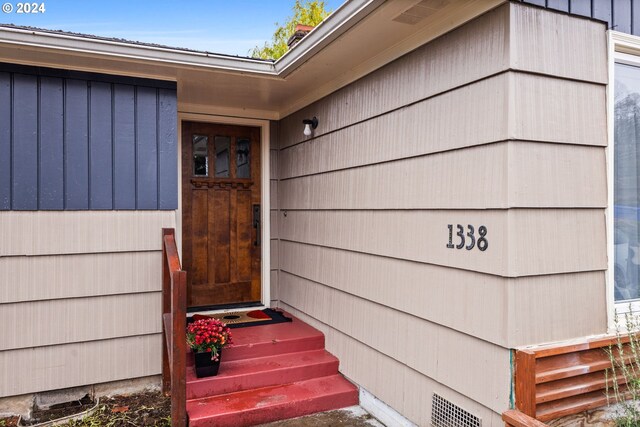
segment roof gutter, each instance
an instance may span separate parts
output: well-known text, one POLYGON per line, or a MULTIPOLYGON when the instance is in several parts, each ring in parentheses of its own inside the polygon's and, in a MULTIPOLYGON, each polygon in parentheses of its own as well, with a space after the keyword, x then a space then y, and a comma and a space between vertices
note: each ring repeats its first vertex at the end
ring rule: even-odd
POLYGON ((284 78, 312 56, 361 20, 387 0, 349 0, 339 7, 335 12, 275 63, 250 58, 232 57, 212 53, 191 51, 154 46, 142 45, 111 40, 96 39, 62 33, 4 27, 0 27, 0 44, 8 44, 58 50, 83 54, 106 56, 200 68, 221 70, 284 78))

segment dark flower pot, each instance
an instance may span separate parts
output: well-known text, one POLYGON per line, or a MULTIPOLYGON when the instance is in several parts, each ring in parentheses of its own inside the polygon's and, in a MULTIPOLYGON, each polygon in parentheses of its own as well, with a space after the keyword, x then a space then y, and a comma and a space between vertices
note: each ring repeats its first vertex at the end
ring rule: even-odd
POLYGON ((218 349, 218 360, 216 361, 212 360, 212 352, 202 352, 194 353, 196 374, 198 378, 213 376, 217 375, 219 370, 221 357, 222 353, 222 349, 218 349))

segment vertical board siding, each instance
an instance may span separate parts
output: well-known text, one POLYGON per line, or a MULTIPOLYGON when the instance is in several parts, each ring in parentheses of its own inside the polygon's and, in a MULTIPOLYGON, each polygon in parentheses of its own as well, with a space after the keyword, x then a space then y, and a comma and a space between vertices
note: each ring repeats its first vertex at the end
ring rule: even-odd
POLYGON ((632 12, 631 13, 632 30, 631 33, 635 35, 638 35, 640 31, 640 0, 632 0, 631 5, 632 12))
POLYGON ((526 3, 561 11, 568 12, 573 15, 582 16, 607 22, 608 28, 625 33, 636 35, 640 35, 640 5, 638 0, 528 0, 520 0, 526 3))
POLYGON ((64 128, 63 124, 64 116, 63 89, 63 80, 55 77, 41 77, 40 94, 40 104, 47 107, 40 109, 40 123, 39 136, 40 144, 39 167, 39 210, 59 210, 64 209, 64 128))
POLYGON ((112 200, 112 166, 113 162, 112 155, 112 133, 111 84, 93 81, 90 88, 90 159, 89 163, 90 177, 90 209, 112 209, 113 205, 112 200))
POLYGON ((135 95, 133 86, 116 84, 114 88, 113 104, 114 118, 114 209, 135 209, 136 197, 136 162, 135 139, 135 95))
POLYGON ((37 210, 37 176, 38 166, 37 162, 38 142, 37 129, 38 123, 37 109, 33 108, 38 102, 37 77, 28 75, 14 74, 14 87, 12 123, 13 142, 12 147, 13 172, 12 183, 13 208, 19 210, 37 210))
POLYGON ((0 210, 7 210, 11 208, 11 98, 11 75, 7 73, 0 73, 0 210))
POLYGON ((615 23, 614 30, 630 34, 632 30, 632 12, 631 0, 617 0, 614 7, 612 11, 613 15, 613 22, 615 23))
POLYGON ((176 134, 177 136, 177 103, 175 91, 163 89, 159 89, 158 96, 158 181, 159 179, 158 206, 159 209, 174 209, 178 204, 177 196, 178 194, 178 176, 176 172, 176 165, 178 164, 177 143, 176 134))
POLYGON ((158 158, 157 145, 157 99, 156 88, 138 87, 136 93, 136 121, 135 125, 136 133, 136 163, 137 177, 136 181, 137 203, 137 209, 157 209, 157 191, 147 191, 150 189, 157 189, 158 185, 158 181, 157 162, 158 158))
POLYGON ((74 80, 66 80, 64 114, 65 144, 65 208, 72 210, 83 210, 89 208, 89 181, 88 160, 89 156, 88 137, 88 90, 86 81, 74 80))
POLYGON ((175 210, 178 205, 177 100, 174 85, 158 82, 158 88, 149 81, 88 74, 0 64, 0 135, 0 210, 159 210, 175 210))

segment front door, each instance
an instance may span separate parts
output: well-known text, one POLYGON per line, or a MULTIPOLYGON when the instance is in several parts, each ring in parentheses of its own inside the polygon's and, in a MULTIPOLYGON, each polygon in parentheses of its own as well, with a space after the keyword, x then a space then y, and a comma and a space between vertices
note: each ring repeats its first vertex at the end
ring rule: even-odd
POLYGON ((225 304, 256 302, 261 300, 261 266, 260 249, 261 211, 260 128, 189 122, 183 122, 182 155, 183 268, 187 271, 187 295, 189 307, 201 307, 225 304))

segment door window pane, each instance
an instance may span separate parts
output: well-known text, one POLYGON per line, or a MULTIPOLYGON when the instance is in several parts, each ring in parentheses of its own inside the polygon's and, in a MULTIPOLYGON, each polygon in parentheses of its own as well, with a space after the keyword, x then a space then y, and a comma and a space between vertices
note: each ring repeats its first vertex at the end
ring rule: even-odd
POLYGON ((640 215, 640 76, 640 68, 623 64, 615 64, 614 106, 614 270, 614 295, 616 302, 640 298, 639 284, 640 262, 640 229, 639 225, 640 215))
POLYGON ((193 176, 208 176, 208 137, 201 135, 193 135, 193 176))
POLYGON ((251 178, 250 169, 250 140, 247 138, 238 138, 236 147, 237 167, 237 171, 236 178, 251 178))
POLYGON ((230 137, 224 136, 216 136, 214 139, 215 150, 216 154, 215 159, 215 178, 229 178, 230 150, 230 137))

